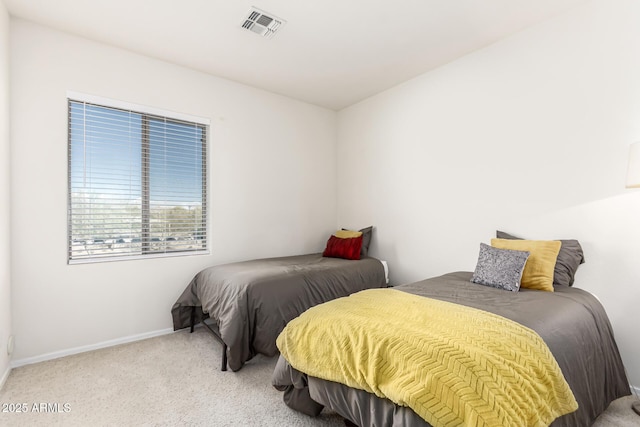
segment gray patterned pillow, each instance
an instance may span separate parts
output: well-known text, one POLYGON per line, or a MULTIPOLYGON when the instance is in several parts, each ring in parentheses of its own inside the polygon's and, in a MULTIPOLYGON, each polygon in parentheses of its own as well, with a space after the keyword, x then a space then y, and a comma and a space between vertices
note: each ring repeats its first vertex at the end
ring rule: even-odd
POLYGON ((470 282, 515 292, 519 292, 521 278, 525 265, 530 253, 526 251, 500 249, 481 243, 477 265, 470 282))

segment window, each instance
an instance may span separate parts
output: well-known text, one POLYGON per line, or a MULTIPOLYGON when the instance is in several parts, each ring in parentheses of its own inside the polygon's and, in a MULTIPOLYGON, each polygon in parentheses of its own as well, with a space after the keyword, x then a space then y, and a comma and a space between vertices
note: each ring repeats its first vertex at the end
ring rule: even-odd
POLYGON ((68 98, 68 263, 201 253, 208 251, 207 232, 207 139, 208 121, 201 119, 191 121, 162 114, 144 112, 145 107, 121 108, 115 100, 108 105, 68 98))

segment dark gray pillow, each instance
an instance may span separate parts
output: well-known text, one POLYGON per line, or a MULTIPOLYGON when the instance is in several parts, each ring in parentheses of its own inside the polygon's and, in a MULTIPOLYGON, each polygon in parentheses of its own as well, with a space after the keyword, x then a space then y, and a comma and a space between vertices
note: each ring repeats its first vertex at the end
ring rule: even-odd
MULTIPOLYGON (((359 230, 357 230, 363 233, 362 238, 363 236, 360 257, 363 258, 368 256, 368 251, 371 240, 373 226, 370 226, 359 230)), ((342 230, 347 230, 348 232, 348 229, 342 228, 342 230)))
POLYGON ((481 242, 478 260, 471 282, 514 292, 519 292, 522 275, 525 265, 530 253, 526 251, 511 250, 495 248, 481 242))
MULTIPOLYGON (((578 240, 571 239, 569 240, 561 240, 561 248, 558 255, 554 270, 554 276, 553 285, 559 285, 572 286, 574 282, 575 274, 580 264, 585 262, 584 254, 581 246, 578 240)), ((523 239, 501 231, 496 231, 496 238, 516 240, 523 240, 523 239)))

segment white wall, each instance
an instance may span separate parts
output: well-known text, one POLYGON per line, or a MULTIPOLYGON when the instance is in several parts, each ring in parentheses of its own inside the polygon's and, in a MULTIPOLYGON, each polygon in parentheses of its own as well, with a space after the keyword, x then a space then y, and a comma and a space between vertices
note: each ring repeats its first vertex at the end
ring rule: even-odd
POLYGON ((2 0, 0 0, 0 389, 9 371, 9 356, 6 350, 7 340, 11 333, 11 316, 10 249, 10 169, 9 94, 9 15, 2 0))
POLYGON ((584 246, 587 261, 578 272, 576 285, 598 294, 607 309, 632 383, 640 386, 640 346, 637 329, 640 300, 640 191, 624 189, 628 146, 640 137, 640 2, 632 0, 598 0, 525 31, 339 112, 338 120, 338 219, 340 224, 375 224, 372 254, 389 260, 392 283, 398 284, 458 270, 474 270, 480 242, 488 242, 497 228, 532 239, 578 238, 584 246))
POLYGON ((12 224, 13 320, 17 361, 50 353, 171 327, 170 308, 195 273, 204 267, 233 260, 319 252, 336 222, 335 177, 336 112, 307 104, 35 25, 21 20, 11 20, 12 154, 12 224), (66 94, 68 90, 102 96, 211 119, 211 255, 69 266, 66 262, 67 123, 66 94))

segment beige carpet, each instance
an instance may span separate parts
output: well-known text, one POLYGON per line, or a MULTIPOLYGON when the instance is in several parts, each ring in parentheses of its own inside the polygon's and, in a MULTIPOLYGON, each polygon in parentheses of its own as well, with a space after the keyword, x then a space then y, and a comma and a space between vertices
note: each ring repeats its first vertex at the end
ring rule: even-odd
MULTIPOLYGON (((0 394, 0 404, 26 404, 27 413, 0 413, 0 426, 143 426, 344 426, 341 417, 325 410, 319 418, 311 418, 289 409, 281 400, 282 395, 269 384, 275 360, 258 356, 237 373, 219 371, 220 347, 206 331, 199 329, 193 334, 184 331, 173 334, 18 368, 13 370, 0 394)), ((598 427, 640 426, 640 418, 630 408, 630 397, 615 401, 594 425, 598 427)))

